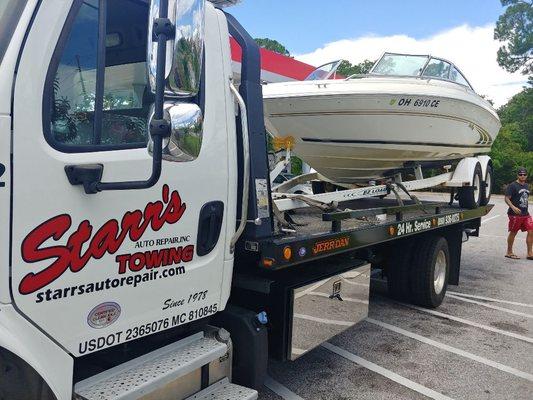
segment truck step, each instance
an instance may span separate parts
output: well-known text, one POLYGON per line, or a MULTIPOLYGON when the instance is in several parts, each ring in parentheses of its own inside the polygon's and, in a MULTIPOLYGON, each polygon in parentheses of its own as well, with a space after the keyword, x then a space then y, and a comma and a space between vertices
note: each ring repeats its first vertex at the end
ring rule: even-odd
POLYGON ((227 354, 229 345, 220 342, 213 338, 205 337, 204 333, 200 332, 189 337, 122 364, 98 374, 76 384, 74 390, 78 399, 97 400, 122 400, 139 399, 148 394, 155 391, 176 380, 227 354))
POLYGON ((254 400, 258 398, 258 394, 257 391, 234 384, 230 383, 226 377, 224 379, 216 383, 196 394, 187 398, 186 400, 254 400))

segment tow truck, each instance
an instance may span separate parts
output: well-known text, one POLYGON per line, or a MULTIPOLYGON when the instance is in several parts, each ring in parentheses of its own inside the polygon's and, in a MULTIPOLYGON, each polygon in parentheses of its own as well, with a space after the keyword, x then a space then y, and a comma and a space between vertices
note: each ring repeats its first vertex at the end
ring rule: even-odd
POLYGON ((458 285, 462 242, 479 234, 481 216, 488 214, 490 186, 475 187, 471 171, 490 168, 490 159, 473 157, 438 179, 473 199, 473 207, 458 207, 453 198, 447 203, 421 202, 409 192, 426 184, 424 178, 403 182, 397 177, 381 185, 310 195, 272 191, 263 110, 258 46, 235 18, 224 9, 236 0, 4 0, 0 5, 0 383, 0 398, 13 400, 226 399, 255 399, 265 377, 268 357, 292 361, 334 335, 364 319, 368 312, 370 268, 380 268, 386 276, 392 297, 434 308, 442 302, 448 284, 458 285), (239 84, 233 80, 229 36, 238 42, 243 54, 239 84), (324 317, 342 324, 323 324, 324 317), (412 196, 399 196, 403 189, 412 196))

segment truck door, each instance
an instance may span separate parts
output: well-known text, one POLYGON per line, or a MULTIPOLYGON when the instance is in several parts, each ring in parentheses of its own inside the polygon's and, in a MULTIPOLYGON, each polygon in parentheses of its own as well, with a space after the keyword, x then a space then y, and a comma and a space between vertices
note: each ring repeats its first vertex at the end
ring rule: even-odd
POLYGON ((197 158, 179 162, 164 162, 159 183, 151 189, 102 192, 88 195, 81 186, 70 185, 64 169, 70 165, 103 164, 103 181, 145 180, 150 175, 152 159, 147 151, 147 120, 152 100, 147 85, 146 56, 148 3, 138 0, 76 0, 71 2, 43 1, 36 14, 21 55, 14 93, 13 176, 12 296, 15 304, 24 315, 74 355, 82 355, 208 316, 223 308, 228 296, 232 262, 228 247, 231 233, 235 227, 235 181, 234 140, 234 106, 229 90, 230 65, 227 29, 219 12, 211 6, 206 6, 206 35, 203 92, 193 100, 203 108, 204 123, 201 137, 190 138, 186 144, 200 150, 197 158))

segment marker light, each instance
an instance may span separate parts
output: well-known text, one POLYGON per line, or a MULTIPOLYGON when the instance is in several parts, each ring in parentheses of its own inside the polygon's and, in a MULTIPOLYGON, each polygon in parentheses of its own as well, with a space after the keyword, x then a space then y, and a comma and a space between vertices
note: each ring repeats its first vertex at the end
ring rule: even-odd
POLYGON ((283 255, 286 260, 290 260, 292 256, 292 249, 288 246, 286 246, 283 250, 283 255))
POLYGON ((263 266, 268 268, 273 266, 274 262, 274 260, 269 258, 264 258, 263 261, 263 266))

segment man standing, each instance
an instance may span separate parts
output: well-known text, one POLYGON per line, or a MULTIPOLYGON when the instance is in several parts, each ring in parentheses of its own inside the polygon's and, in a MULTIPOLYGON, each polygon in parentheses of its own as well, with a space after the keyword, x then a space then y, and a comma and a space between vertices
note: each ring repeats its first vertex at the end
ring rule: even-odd
POLYGON ((505 194, 505 201, 509 207, 508 211, 509 223, 508 228, 509 232, 507 253, 505 257, 513 259, 520 259, 513 252, 513 244, 518 231, 527 232, 527 259, 533 260, 533 220, 528 210, 528 206, 529 186, 527 182, 527 169, 520 167, 517 172, 517 180, 508 185, 505 194))

